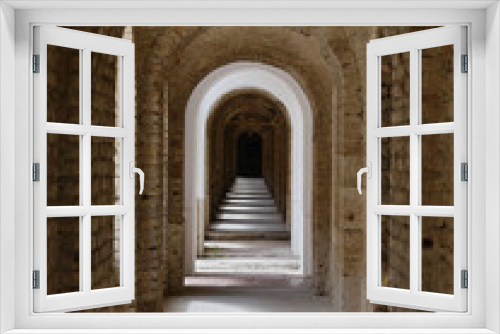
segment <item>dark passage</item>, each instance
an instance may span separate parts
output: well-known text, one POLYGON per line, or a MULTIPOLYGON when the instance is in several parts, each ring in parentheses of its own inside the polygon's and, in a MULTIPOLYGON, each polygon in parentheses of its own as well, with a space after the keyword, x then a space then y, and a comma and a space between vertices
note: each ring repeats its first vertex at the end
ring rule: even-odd
POLYGON ((261 136, 256 133, 245 132, 239 136, 238 141, 237 153, 238 163, 238 175, 244 177, 262 177, 262 140, 261 136))

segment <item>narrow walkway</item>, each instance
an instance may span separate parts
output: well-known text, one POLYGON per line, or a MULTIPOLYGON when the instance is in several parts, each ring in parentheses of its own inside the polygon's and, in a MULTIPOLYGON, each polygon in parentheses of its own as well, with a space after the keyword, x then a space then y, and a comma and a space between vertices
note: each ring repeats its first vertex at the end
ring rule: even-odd
POLYGON ((181 295, 166 297, 164 312, 206 312, 210 313, 227 312, 332 312, 336 310, 329 297, 314 296, 310 287, 310 282, 288 276, 272 275, 255 276, 247 275, 227 275, 221 276, 214 275, 210 276, 199 276, 186 278, 187 285, 181 295))
POLYGON ((238 288, 216 287, 205 288, 201 287, 190 287, 180 296, 171 296, 166 299, 164 312, 204 312, 208 313, 229 312, 334 312, 335 309, 328 297, 320 297, 314 296, 307 290, 279 288, 254 288, 250 289, 238 288))
POLYGON ((314 296, 311 287, 311 282, 303 278, 298 257, 292 255, 291 250, 290 234, 263 179, 259 178, 237 178, 220 206, 215 220, 210 223, 209 230, 205 233, 204 256, 196 261, 196 275, 185 278, 185 286, 181 295, 168 297, 165 301, 165 312, 333 312, 334 308, 329 298, 314 296))
POLYGON ((263 178, 236 178, 234 185, 227 193, 225 198, 221 204, 215 220, 211 222, 204 244, 204 256, 196 261, 196 273, 279 274, 296 275, 300 273, 299 259, 291 254, 290 241, 290 235, 263 178))

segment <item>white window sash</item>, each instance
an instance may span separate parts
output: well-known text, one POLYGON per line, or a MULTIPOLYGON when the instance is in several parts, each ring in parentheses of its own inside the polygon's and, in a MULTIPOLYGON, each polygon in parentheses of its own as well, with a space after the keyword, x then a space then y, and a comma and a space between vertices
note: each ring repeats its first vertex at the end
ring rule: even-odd
POLYGON ((131 41, 55 27, 40 26, 35 28, 34 43, 34 54, 40 54, 40 73, 34 74, 34 161, 40 163, 40 181, 34 184, 34 270, 40 270, 40 289, 34 289, 34 312, 64 312, 127 303, 134 299, 135 280, 134 257, 135 240, 134 195, 134 180, 129 177, 129 163, 135 160, 135 146, 134 129, 135 125, 134 58, 134 46, 131 41), (80 124, 47 123, 47 45, 55 45, 80 50, 80 124), (80 217, 80 261, 80 292, 47 295, 47 226, 46 221, 48 217, 80 217), (80 175, 80 206, 71 206, 47 207, 47 133, 70 135, 78 135, 80 139, 79 171, 80 175), (118 56, 122 72, 120 85, 122 125, 116 128, 91 125, 91 52, 103 53, 118 56), (91 216, 121 216, 120 223, 120 287, 91 290, 91 216), (111 205, 95 206, 91 205, 91 136, 121 138, 120 176, 121 186, 121 205, 111 205))
POLYGON ((467 100, 467 75, 461 72, 461 54, 467 54, 466 43, 466 27, 451 26, 395 36, 372 41, 367 47, 367 161, 372 163, 372 175, 367 181, 367 298, 373 303, 417 309, 466 312, 467 308, 467 289, 461 289, 461 270, 467 270, 467 183, 460 180, 460 164, 467 161, 467 124, 466 120, 467 100), (420 50, 445 45, 454 45, 454 122, 419 125, 420 103, 420 50), (454 295, 449 295, 420 291, 421 278, 421 234, 419 228, 419 220, 421 216, 454 217, 454 295), (440 133, 454 133, 454 207, 424 206, 420 205, 419 191, 421 187, 420 154, 419 135, 440 133), (381 80, 380 75, 380 56, 410 52, 410 124, 406 126, 387 127, 381 128, 380 113, 381 80), (380 215, 399 215, 410 216, 410 290, 381 287, 381 244, 380 215), (381 194, 381 169, 380 137, 406 136, 410 137, 410 205, 380 205, 381 194))

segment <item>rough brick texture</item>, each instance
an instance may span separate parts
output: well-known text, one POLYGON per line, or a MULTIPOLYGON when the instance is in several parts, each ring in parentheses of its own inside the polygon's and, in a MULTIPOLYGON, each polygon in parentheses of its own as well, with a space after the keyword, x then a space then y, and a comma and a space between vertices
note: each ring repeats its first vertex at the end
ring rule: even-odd
MULTIPOLYGON (((133 37, 136 49, 136 160, 147 176, 144 195, 136 197, 136 301, 130 306, 101 309, 107 311, 163 312, 163 296, 181 292, 183 287, 184 219, 184 124, 187 101, 195 87, 207 74, 223 65, 237 61, 255 61, 276 66, 291 74, 304 90, 312 105, 314 122, 313 147, 313 182, 313 293, 330 296, 337 311, 408 311, 400 308, 372 305, 366 299, 366 222, 365 197, 357 194, 355 176, 358 169, 366 165, 366 44, 372 39, 425 29, 402 27, 133 27, 133 37)), ((280 104, 258 92, 239 92, 219 103, 208 125, 208 183, 207 218, 211 214, 235 173, 235 142, 239 134, 250 129, 259 133, 264 143, 263 172, 283 214, 289 217, 290 127, 280 104)), ((428 274, 421 284, 429 291, 450 292, 452 288, 453 252, 453 220, 433 218, 424 221, 422 230, 423 264, 428 274)), ((424 51, 422 62, 431 75, 423 77, 424 89, 423 122, 444 122, 453 120, 452 96, 449 92, 452 64, 450 47, 424 51)), ((452 139, 449 135, 423 138, 422 167, 429 180, 423 180, 422 201, 434 205, 452 205, 452 139)), ((396 55, 383 60, 382 123, 393 125, 408 123, 407 55, 396 55)), ((393 204, 407 202, 409 165, 405 140, 385 140, 383 146, 383 201, 393 204)), ((394 217, 384 220, 383 282, 403 286, 408 284, 408 272, 401 269, 408 260, 405 248, 408 225, 394 217)), ((75 117, 75 82, 70 70, 76 65, 74 56, 63 52, 54 53, 55 64, 64 64, 49 74, 49 83, 54 81, 52 117, 60 117, 63 108, 68 111, 65 117, 75 117)), ((53 228, 48 233, 56 246, 49 248, 49 265, 59 262, 69 263, 59 273, 52 289, 74 289, 76 247, 60 242, 64 237, 74 238, 75 231, 53 228)), ((112 60, 101 59, 107 65, 92 68, 96 79, 103 80, 93 99, 103 122, 112 122, 109 112, 115 81, 111 76, 116 65, 112 60)), ((73 168, 79 156, 69 152, 77 141, 51 139, 50 157, 59 159, 57 178, 77 185, 73 168)), ((95 271, 108 272, 113 264, 113 229, 92 230, 104 255, 97 256, 95 271)), ((56 186, 49 180, 49 200, 59 204, 79 200, 75 188, 56 186)), ((114 171, 110 169, 97 178, 110 191, 97 195, 104 201, 116 200, 114 171)), ((118 37, 123 36, 124 27, 95 27, 82 30, 118 37)), ((111 156, 117 145, 102 143, 101 158, 111 156)))

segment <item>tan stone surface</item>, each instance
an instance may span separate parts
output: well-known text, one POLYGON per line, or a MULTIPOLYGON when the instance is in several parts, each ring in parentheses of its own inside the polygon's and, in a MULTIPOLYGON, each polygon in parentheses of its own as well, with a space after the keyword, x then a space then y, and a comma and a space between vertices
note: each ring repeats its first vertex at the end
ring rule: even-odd
MULTIPOLYGON (((279 67, 293 76, 305 92, 312 105, 314 125, 313 142, 314 170, 308 171, 313 177, 313 284, 316 295, 329 295, 337 311, 404 311, 400 309, 370 305, 366 300, 366 273, 365 196, 358 196, 355 187, 355 173, 365 165, 366 145, 366 45, 370 39, 394 35, 427 28, 387 27, 133 27, 133 37, 136 49, 136 160, 147 176, 144 195, 136 197, 136 302, 130 307, 113 308, 117 311, 163 311, 163 296, 181 292, 183 288, 184 240, 184 121, 187 102, 196 85, 210 72, 226 64, 237 61, 256 61, 279 67)), ((289 128, 281 106, 271 99, 255 92, 239 92, 220 103, 209 124, 208 139, 210 155, 209 162, 207 217, 211 214, 234 175, 234 147, 225 155, 220 153, 235 142, 236 135, 251 128, 259 132, 266 143, 264 173, 282 212, 289 219, 289 128)), ((442 230, 451 224, 436 220, 426 231, 426 259, 430 266, 439 266, 438 273, 449 276, 450 247, 449 230, 442 230), (444 259, 445 266, 431 259, 437 256, 444 259)), ((404 71, 392 70, 404 62, 404 57, 396 58, 386 64, 389 85, 383 88, 387 106, 382 117, 389 120, 401 119, 395 108, 404 104, 404 71)), ((428 54, 428 66, 446 69, 442 73, 425 81, 448 84, 449 60, 445 49, 428 54)), ((397 201, 405 189, 394 190, 397 173, 407 166, 395 157, 395 162, 384 167, 393 174, 387 180, 387 199, 397 201)), ((446 170, 439 167, 449 159, 444 155, 442 163, 428 166, 425 172, 434 176, 425 190, 429 194, 442 189, 446 170)), ((453 100, 449 95, 429 105, 430 120, 453 100)), ((95 27, 88 30, 97 33, 120 36, 124 27, 95 27)), ((425 154, 442 154, 449 142, 444 141, 425 154)), ((403 282, 406 278, 388 265, 393 279, 403 282)), ((106 77, 110 71, 95 69, 99 76, 106 77)), ((389 238, 400 238, 395 227, 389 238)), ((390 150, 402 150, 401 146, 391 144, 390 150)), ((449 119, 450 108, 446 108, 444 119, 449 119)), ((450 289, 445 284, 438 289, 450 289)))

